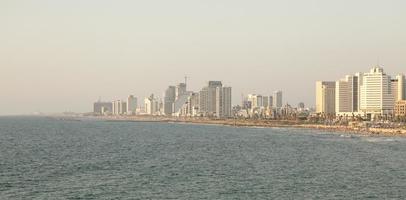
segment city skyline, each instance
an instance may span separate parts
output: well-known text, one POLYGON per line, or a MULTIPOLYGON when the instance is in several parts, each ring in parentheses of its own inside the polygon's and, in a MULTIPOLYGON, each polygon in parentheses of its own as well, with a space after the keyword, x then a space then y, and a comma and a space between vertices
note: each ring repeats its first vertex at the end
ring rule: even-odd
POLYGON ((310 2, 300 1, 209 1, 193 2, 180 0, 151 2, 139 1, 112 2, 108 1, 28 1, 0 1, 2 33, 0 31, 0 52, 3 56, 0 60, 0 88, 1 94, 0 115, 29 114, 36 112, 52 113, 68 111, 79 112, 89 112, 89 102, 95 102, 99 97, 109 101, 118 97, 126 98, 129 93, 143 99, 153 93, 161 97, 167 85, 176 85, 187 74, 189 88, 196 92, 208 80, 218 80, 233 87, 233 105, 240 104, 242 95, 253 94, 271 95, 276 89, 284 92, 284 102, 293 105, 303 101, 306 106, 315 106, 314 82, 318 80, 338 80, 346 75, 367 70, 378 63, 383 64, 388 74, 406 73, 406 58, 402 55, 406 50, 406 23, 403 9, 406 5, 405 1, 314 1, 310 2))

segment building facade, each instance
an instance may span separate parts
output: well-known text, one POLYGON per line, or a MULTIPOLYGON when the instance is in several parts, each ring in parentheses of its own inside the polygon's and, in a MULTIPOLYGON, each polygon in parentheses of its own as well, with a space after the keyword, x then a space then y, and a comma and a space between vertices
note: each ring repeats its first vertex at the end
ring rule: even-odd
POLYGON ((131 95, 127 97, 127 101, 126 110, 127 115, 135 115, 136 113, 138 102, 137 103, 137 98, 135 96, 131 95))
POLYGON ((274 106, 277 110, 278 109, 282 108, 283 104, 283 102, 282 91, 275 91, 273 95, 273 108, 274 106))
POLYGON ((395 103, 394 112, 395 116, 399 116, 406 117, 406 100, 400 100, 395 103))
POLYGON ((364 73, 363 78, 363 82, 361 86, 361 98, 360 111, 368 115, 385 114, 391 114, 393 110, 394 106, 394 100, 395 96, 392 92, 393 90, 392 86, 391 77, 386 74, 381 67, 373 67, 369 73, 364 73))
POLYGON ((336 82, 326 81, 317 81, 316 84, 316 111, 317 113, 330 114, 335 114, 335 99, 336 99, 335 95, 335 91, 336 87, 335 86, 336 82))

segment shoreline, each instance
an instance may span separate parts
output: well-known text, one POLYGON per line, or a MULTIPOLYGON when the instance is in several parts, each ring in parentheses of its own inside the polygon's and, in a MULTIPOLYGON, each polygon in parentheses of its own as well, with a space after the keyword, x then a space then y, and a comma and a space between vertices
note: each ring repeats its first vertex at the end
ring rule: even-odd
POLYGON ((294 128, 305 129, 320 130, 324 131, 348 134, 364 136, 375 136, 398 137, 406 137, 406 129, 382 128, 368 128, 368 131, 364 128, 360 127, 337 125, 325 125, 321 124, 307 123, 303 121, 283 120, 273 120, 231 119, 219 119, 197 118, 177 118, 173 117, 153 116, 93 116, 89 118, 99 119, 107 121, 116 121, 139 122, 150 122, 177 123, 202 125, 217 125, 237 127, 250 127, 273 128, 294 128))

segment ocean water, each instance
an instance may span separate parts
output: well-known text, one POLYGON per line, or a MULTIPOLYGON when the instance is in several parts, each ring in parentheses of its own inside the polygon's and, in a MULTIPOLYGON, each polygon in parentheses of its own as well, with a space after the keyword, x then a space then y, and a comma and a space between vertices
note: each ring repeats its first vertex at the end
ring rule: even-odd
POLYGON ((91 120, 69 121, 38 117, 0 117, 0 199, 406 199, 406 139, 395 137, 368 137, 352 136, 313 130, 273 128, 241 128, 221 126, 157 123, 129 122, 112 122, 91 120))

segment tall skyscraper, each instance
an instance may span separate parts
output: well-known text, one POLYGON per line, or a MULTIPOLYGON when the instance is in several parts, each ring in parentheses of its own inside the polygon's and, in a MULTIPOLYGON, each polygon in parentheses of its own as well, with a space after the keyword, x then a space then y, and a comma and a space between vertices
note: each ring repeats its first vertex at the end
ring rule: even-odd
POLYGON ((269 100, 269 96, 263 96, 262 105, 264 107, 269 107, 270 105, 269 100))
POLYGON ((137 98, 132 95, 130 95, 129 97, 128 95, 127 102, 127 106, 126 111, 128 115, 134 115, 136 114, 137 104, 137 98))
POLYGON ((336 99, 335 95, 335 91, 336 87, 335 86, 336 82, 321 81, 317 81, 316 84, 316 112, 319 113, 330 114, 334 114, 335 112, 335 99, 336 99))
POLYGON ((273 99, 273 96, 269 96, 269 107, 273 107, 274 106, 273 101, 274 97, 273 99))
POLYGON ((176 94, 176 99, 177 99, 183 95, 186 94, 187 90, 187 86, 186 83, 179 83, 176 87, 176 92, 175 96, 176 94))
POLYGON ((163 104, 164 108, 164 114, 167 115, 172 115, 172 114, 174 111, 173 105, 176 99, 177 88, 174 86, 169 86, 165 92, 164 100, 163 104))
POLYGON ((363 78, 363 83, 361 87, 361 101, 360 110, 365 113, 374 115, 375 114, 388 114, 392 113, 394 106, 394 100, 395 96, 392 93, 392 88, 391 77, 387 75, 381 67, 373 67, 369 73, 364 73, 363 78))
POLYGON ((223 87, 221 81, 209 81, 207 86, 202 88, 202 89, 199 93, 199 113, 204 116, 208 116, 227 117, 229 116, 231 111, 231 106, 230 108, 228 102, 231 101, 231 96, 228 94, 231 94, 231 88, 229 88, 223 89, 223 87), (230 109, 230 113, 229 111, 228 109, 230 109))
POLYGON ((283 104, 282 91, 275 91, 273 95, 273 106, 277 108, 278 109, 282 108, 283 104))
POLYGON ((336 114, 345 113, 354 113, 359 111, 359 102, 360 84, 359 80, 362 79, 362 75, 359 73, 355 74, 357 75, 348 75, 343 79, 336 81, 336 89, 335 93, 336 97, 335 106, 335 110, 336 114))
POLYGON ((393 78, 391 82, 392 84, 392 93, 394 96, 394 98, 395 102, 403 100, 406 100, 405 85, 405 76, 402 74, 398 74, 394 80, 393 78))
POLYGON ((158 113, 159 109, 159 103, 156 99, 152 93, 151 96, 144 99, 145 111, 146 114, 151 115, 156 115, 158 113))
POLYGON ((231 87, 217 87, 216 90, 216 115, 218 118, 231 117, 232 115, 232 104, 231 99, 232 91, 231 87))

